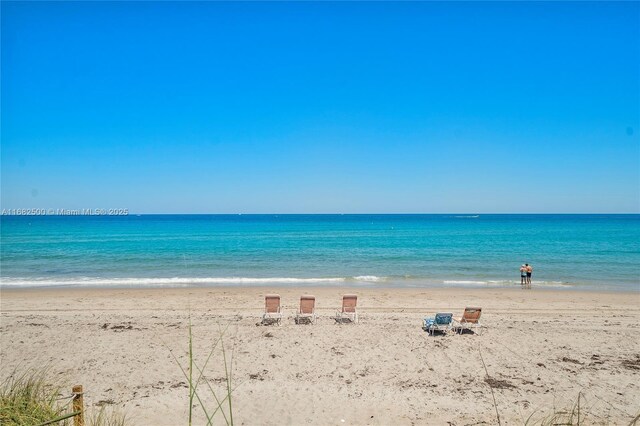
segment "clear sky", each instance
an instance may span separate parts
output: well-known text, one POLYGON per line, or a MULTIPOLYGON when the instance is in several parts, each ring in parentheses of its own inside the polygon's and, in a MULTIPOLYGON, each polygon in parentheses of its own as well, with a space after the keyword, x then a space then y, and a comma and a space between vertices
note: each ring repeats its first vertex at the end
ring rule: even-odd
POLYGON ((640 213, 640 3, 338 3, 2 2, 1 19, 1 208, 127 208, 136 213, 252 213, 627 212, 640 213))

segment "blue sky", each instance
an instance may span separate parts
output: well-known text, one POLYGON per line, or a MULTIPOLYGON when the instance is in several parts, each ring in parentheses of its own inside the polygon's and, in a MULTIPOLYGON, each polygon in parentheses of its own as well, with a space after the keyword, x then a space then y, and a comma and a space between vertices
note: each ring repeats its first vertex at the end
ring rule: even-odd
POLYGON ((1 208, 127 208, 136 213, 262 213, 617 212, 640 213, 640 3, 258 3, 2 2, 1 104, 1 208))

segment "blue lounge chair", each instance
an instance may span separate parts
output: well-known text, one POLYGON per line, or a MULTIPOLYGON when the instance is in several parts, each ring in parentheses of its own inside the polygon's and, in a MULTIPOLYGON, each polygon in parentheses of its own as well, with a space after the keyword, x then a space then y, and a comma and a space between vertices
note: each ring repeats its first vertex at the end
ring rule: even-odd
POLYGON ((435 331, 441 331, 446 333, 452 328, 453 314, 451 313, 438 313, 433 317, 428 317, 423 320, 423 329, 433 335, 435 331))

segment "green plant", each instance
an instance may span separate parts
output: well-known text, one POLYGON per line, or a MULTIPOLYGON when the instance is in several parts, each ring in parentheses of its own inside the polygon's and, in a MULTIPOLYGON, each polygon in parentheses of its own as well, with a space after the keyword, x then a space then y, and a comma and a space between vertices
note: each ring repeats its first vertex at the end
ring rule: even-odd
POLYGON ((229 327, 229 323, 223 330, 218 324, 218 335, 201 368, 196 362, 194 358, 193 347, 193 336, 191 319, 189 319, 188 334, 188 364, 185 369, 171 349, 169 351, 182 372, 188 383, 189 397, 188 425, 192 426, 194 401, 196 401, 207 419, 207 425, 212 425, 216 415, 220 415, 226 424, 232 426, 233 424, 233 417, 232 394, 235 389, 232 385, 233 355, 233 349, 228 360, 224 340, 224 336, 229 327), (225 376, 225 390, 224 397, 220 398, 209 381, 205 378, 204 373, 218 346, 219 344, 224 366, 225 376), (207 405, 206 396, 197 389, 203 382, 207 387, 208 393, 215 402, 209 408, 207 405))
MULTIPOLYGON (((67 407, 59 402, 60 389, 49 385, 46 380, 46 370, 30 370, 22 373, 15 371, 0 385, 0 425, 37 425, 51 420, 64 414, 67 407)), ((70 424, 66 419, 57 424, 62 425, 70 424)))
MULTIPOLYGON (((45 425, 66 426, 73 424, 73 414, 71 410, 72 395, 61 397, 62 386, 52 386, 47 378, 47 370, 41 370, 33 369, 22 372, 14 371, 5 381, 0 384, 0 425, 7 426, 41 426, 45 425)), ((97 412, 85 412, 85 425, 90 426, 126 426, 126 420, 124 415, 114 410, 107 410, 103 407, 97 412)))
POLYGON ((89 416, 85 420, 85 424, 88 426, 126 426, 127 424, 126 415, 122 413, 117 410, 107 408, 103 406, 97 411, 92 411, 89 416))
POLYGON ((538 420, 534 420, 533 417, 536 413, 535 410, 526 420, 525 425, 554 426, 579 426, 586 423, 585 422, 589 410, 585 408, 585 399, 581 392, 579 392, 577 399, 569 408, 558 408, 554 406, 553 413, 550 414, 538 420))

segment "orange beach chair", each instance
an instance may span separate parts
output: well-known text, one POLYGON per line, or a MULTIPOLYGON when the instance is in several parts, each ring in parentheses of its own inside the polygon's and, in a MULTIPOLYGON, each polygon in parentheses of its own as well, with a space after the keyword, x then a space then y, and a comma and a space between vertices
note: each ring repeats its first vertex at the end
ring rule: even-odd
POLYGON ((454 319, 455 324, 454 328, 458 330, 460 334, 466 329, 476 332, 475 330, 479 330, 481 326, 480 323, 480 319, 482 311, 482 308, 478 307, 466 307, 462 317, 458 319, 454 319))
POLYGON ((315 296, 311 295, 304 295, 300 297, 300 306, 295 319, 296 324, 301 324, 299 323, 306 322, 315 323, 317 317, 315 311, 315 296))
POLYGON ((357 301, 357 295, 353 294, 345 294, 343 297, 342 306, 341 310, 337 312, 335 317, 336 321, 341 323, 347 320, 351 322, 358 322, 357 301))
POLYGON ((276 294, 266 294, 265 297, 265 310, 262 319, 262 325, 276 323, 279 325, 281 324, 282 314, 280 303, 280 295, 276 294))

